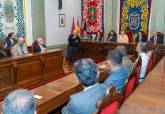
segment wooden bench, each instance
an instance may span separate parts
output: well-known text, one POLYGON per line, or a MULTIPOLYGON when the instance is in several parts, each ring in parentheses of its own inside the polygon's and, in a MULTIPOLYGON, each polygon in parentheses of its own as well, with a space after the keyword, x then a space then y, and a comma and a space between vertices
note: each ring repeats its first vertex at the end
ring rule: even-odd
POLYGON ((4 96, 13 90, 17 88, 27 88, 29 89, 40 86, 41 85, 58 78, 59 77, 63 77, 64 73, 63 66, 63 50, 59 49, 55 50, 53 50, 43 53, 29 54, 28 56, 20 57, 13 57, 2 59, 0 61, 0 97, 2 97, 4 96))
MULTIPOLYGON (((47 114, 52 111, 56 109, 64 104, 68 101, 70 96, 75 93, 81 91, 83 89, 81 85, 79 83, 74 73, 67 76, 54 81, 41 86, 33 89, 31 91, 36 95, 42 96, 42 98, 40 99, 36 99, 37 109, 37 113, 40 114, 47 114)), ((101 82, 106 79, 109 75, 108 70, 106 69, 102 69, 104 70, 100 70, 99 82, 101 82)), ((2 102, 0 102, 0 113, 2 110, 2 102)), ((105 62, 101 63, 99 65, 105 64, 105 62)))

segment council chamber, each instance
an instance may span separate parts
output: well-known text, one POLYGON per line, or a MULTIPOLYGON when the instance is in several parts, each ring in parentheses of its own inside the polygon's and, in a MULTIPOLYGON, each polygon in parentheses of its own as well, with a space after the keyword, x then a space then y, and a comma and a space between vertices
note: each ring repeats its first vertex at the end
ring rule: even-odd
POLYGON ((165 62, 165 0, 1 0, 0 3, 0 113, 5 114, 165 114, 165 62))

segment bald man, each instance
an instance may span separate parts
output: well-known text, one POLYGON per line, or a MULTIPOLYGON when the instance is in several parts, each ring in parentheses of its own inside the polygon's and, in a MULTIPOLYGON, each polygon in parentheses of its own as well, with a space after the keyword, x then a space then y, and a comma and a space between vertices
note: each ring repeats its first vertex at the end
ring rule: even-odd
POLYGON ((34 42, 33 47, 33 51, 34 53, 39 52, 45 52, 46 50, 46 45, 45 47, 44 42, 42 38, 40 38, 34 42))
POLYGON ((28 52, 24 39, 25 38, 19 37, 18 40, 17 44, 16 44, 12 47, 11 52, 12 56, 25 56, 29 53, 28 52))

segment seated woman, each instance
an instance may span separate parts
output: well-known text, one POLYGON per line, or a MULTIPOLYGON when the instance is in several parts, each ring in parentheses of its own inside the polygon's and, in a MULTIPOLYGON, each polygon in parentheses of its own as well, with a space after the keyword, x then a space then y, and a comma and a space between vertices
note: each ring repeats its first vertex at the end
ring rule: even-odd
POLYGON ((108 35, 107 42, 117 42, 117 35, 114 31, 110 31, 110 33, 108 35))
POLYGON ((16 36, 14 32, 11 33, 10 32, 6 38, 6 42, 5 46, 6 44, 5 48, 12 48, 12 46, 13 46, 17 43, 16 38, 16 36))
POLYGON ((106 86, 105 88, 104 84, 99 84, 98 79, 99 76, 98 71, 99 70, 97 65, 93 60, 89 59, 83 59, 78 61, 74 64, 75 72, 76 76, 79 82, 83 87, 84 89, 81 91, 70 96, 70 99, 68 103, 62 110, 62 114, 93 114, 95 111, 96 113, 96 105, 97 101, 104 97, 106 93, 106 86))
POLYGON ((145 42, 147 42, 147 39, 143 31, 140 31, 138 34, 137 38, 135 40, 136 43, 145 42))
POLYGON ((129 43, 129 41, 128 37, 123 29, 121 32, 121 36, 120 34, 117 40, 118 43, 129 43))
POLYGON ((112 84, 113 85, 117 88, 118 91, 122 92, 125 84, 125 82, 128 78, 129 71, 127 67, 122 66, 122 59, 123 57, 121 53, 117 50, 112 50, 112 51, 108 53, 107 59, 107 63, 110 67, 111 69, 109 73, 109 77, 102 83, 104 83, 106 87, 108 87, 112 84))
POLYGON ((94 37, 94 41, 103 41, 104 37, 104 34, 100 32, 97 32, 97 34, 95 38, 94 37))
POLYGON ((126 29, 126 33, 128 37, 129 41, 129 43, 133 42, 133 34, 132 30, 128 27, 126 29))
POLYGON ((33 51, 34 53, 39 52, 45 52, 46 50, 46 45, 45 47, 44 42, 42 38, 37 39, 35 42, 34 41, 32 48, 33 46, 33 51))

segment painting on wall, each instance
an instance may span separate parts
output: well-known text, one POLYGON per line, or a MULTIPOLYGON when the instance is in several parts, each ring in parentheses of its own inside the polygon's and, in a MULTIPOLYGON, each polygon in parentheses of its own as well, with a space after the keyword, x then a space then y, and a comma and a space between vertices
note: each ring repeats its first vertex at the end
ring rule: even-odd
POLYGON ((85 21, 86 23, 86 30, 88 33, 92 33, 103 32, 104 30, 104 0, 82 0, 82 21, 85 21))
POLYGON ((142 31, 146 33, 148 33, 149 19, 150 15, 151 5, 152 0, 120 0, 121 9, 120 24, 120 30, 124 30, 129 27, 133 32, 135 34, 136 34, 140 31, 142 31))
POLYGON ((0 39, 4 39, 9 34, 7 33, 13 32, 15 33, 17 38, 21 36, 24 37, 25 37, 25 31, 24 14, 24 5, 23 0, 1 0, 0 3, 0 39))
POLYGON ((59 14, 59 27, 65 27, 66 25, 66 15, 64 14, 59 14))

